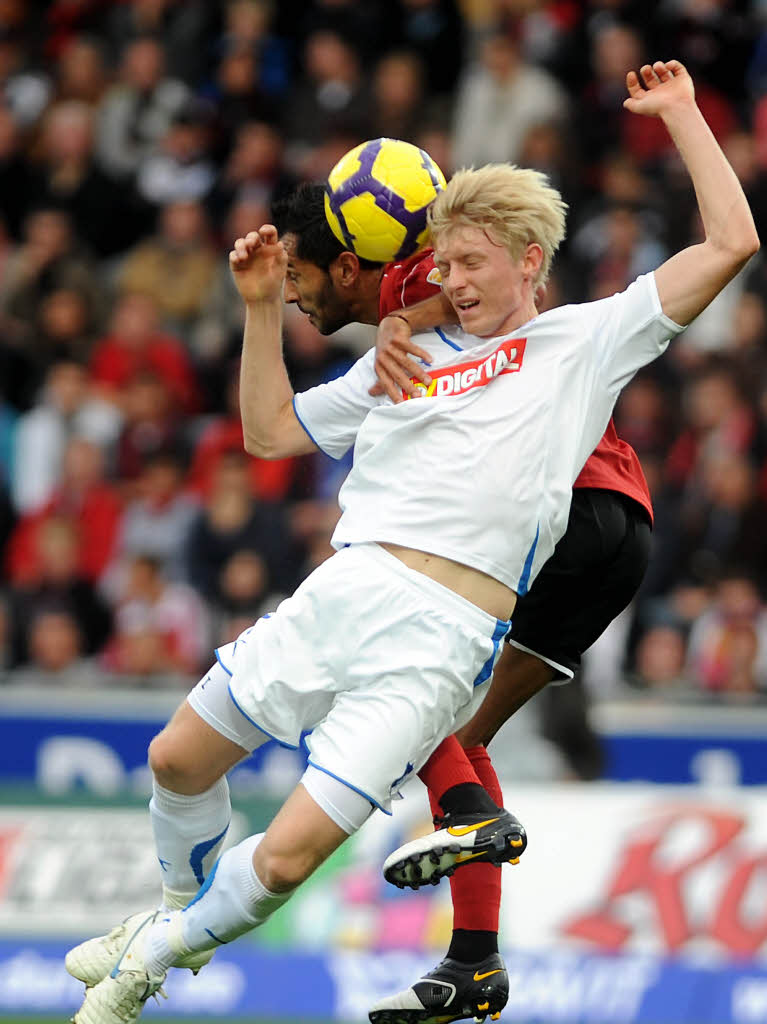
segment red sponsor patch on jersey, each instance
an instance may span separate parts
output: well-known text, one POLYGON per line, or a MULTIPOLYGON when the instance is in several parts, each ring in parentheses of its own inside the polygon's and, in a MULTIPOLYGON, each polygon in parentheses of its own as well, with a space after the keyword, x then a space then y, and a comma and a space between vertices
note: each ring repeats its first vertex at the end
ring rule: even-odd
MULTIPOLYGON (((438 397, 463 394, 475 388, 484 386, 502 374, 518 372, 521 368, 526 344, 526 338, 505 340, 488 356, 428 371, 432 382, 427 386, 413 377, 410 382, 421 392, 417 397, 438 397)), ((403 389, 402 396, 406 400, 411 397, 403 389)))

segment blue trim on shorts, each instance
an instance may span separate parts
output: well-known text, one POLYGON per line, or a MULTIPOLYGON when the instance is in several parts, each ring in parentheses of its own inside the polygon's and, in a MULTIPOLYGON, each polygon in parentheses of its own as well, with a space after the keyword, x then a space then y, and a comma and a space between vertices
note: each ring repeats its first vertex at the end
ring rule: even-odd
POLYGON ((307 763, 313 767, 340 782, 358 794, 362 796, 375 807, 379 809, 391 817, 392 812, 387 810, 371 796, 341 777, 315 763, 310 757, 307 763))
POLYGON ((233 676, 233 672, 224 664, 220 657, 218 649, 214 649, 215 656, 218 663, 230 678, 233 676))
POLYGON ((511 626, 510 621, 497 619, 495 629, 492 636, 493 650, 491 654, 475 679, 473 685, 476 687, 486 682, 492 673, 500 644, 509 631, 511 626))
POLYGON ((333 455, 329 452, 325 450, 312 434, 302 419, 297 410, 296 403, 296 398, 295 394, 292 400, 292 405, 294 413, 298 422, 314 445, 322 452, 335 461, 340 461, 340 458, 333 455))
POLYGON ((517 593, 519 597, 524 596, 528 590, 528 585, 532 567, 534 556, 539 538, 540 523, 536 529, 536 534, 525 561, 522 574, 520 578, 517 593))
POLYGON ((281 746, 293 750, 297 750, 299 745, 294 745, 279 739, 261 726, 251 718, 247 714, 238 703, 232 692, 231 685, 228 685, 228 693, 237 710, 245 717, 248 722, 271 740, 273 740, 281 746))
POLYGON ((453 349, 457 351, 463 351, 463 348, 456 343, 452 341, 446 336, 444 332, 437 327, 433 328, 443 342, 453 349))

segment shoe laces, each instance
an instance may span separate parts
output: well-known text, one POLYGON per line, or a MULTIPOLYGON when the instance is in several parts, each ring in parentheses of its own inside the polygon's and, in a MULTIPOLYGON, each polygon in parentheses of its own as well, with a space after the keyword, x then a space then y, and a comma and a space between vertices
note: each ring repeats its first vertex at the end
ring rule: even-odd
POLYGON ((166 1000, 168 999, 168 996, 164 989, 160 986, 156 991, 152 993, 151 998, 153 998, 158 1005, 160 1005, 160 997, 166 1000))
MULTIPOLYGON (((131 927, 134 932, 138 929, 133 918, 139 915, 133 915, 125 919, 108 934, 103 944, 110 954, 120 952, 124 947, 124 940, 131 927)), ((150 917, 153 922, 159 911, 155 911, 150 917)))
POLYGON ((135 1018, 136 1000, 143 1004, 152 996, 159 1005, 159 995, 167 1000, 167 995, 159 983, 156 988, 152 988, 153 983, 148 973, 143 970, 127 970, 119 973, 115 978, 115 994, 112 1009, 119 1014, 126 1014, 123 1019, 127 1022, 132 1022, 135 1018))

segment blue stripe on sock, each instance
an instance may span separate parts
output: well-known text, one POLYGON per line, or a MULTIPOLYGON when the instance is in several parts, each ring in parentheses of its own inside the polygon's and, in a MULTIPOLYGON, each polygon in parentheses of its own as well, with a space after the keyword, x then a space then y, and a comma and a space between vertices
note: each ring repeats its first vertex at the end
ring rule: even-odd
POLYGON ((193 898, 181 912, 184 912, 201 899, 211 886, 218 868, 220 861, 220 856, 214 864, 209 874, 195 896, 193 898))
POLYGON ((229 827, 229 823, 219 835, 218 835, 209 840, 199 843, 193 847, 190 855, 189 862, 199 886, 204 883, 205 879, 203 872, 203 862, 204 858, 225 836, 229 827))

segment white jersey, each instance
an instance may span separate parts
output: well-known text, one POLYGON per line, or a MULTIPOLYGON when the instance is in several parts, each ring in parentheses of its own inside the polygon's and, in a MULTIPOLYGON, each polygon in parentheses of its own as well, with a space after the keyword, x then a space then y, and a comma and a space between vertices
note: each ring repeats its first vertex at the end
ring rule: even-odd
POLYGON ((295 413, 317 446, 337 459, 354 444, 354 464, 339 494, 342 515, 332 538, 334 548, 370 541, 390 542, 439 555, 485 572, 523 596, 566 529, 573 483, 607 427, 617 396, 636 370, 659 356, 682 328, 663 314, 652 273, 639 278, 624 292, 596 302, 559 307, 542 314, 510 334, 482 340, 452 327, 417 336, 416 343, 430 351, 432 383, 419 399, 393 404, 387 397, 373 398, 367 392, 375 381, 373 350, 361 358, 344 377, 295 396, 295 413))

